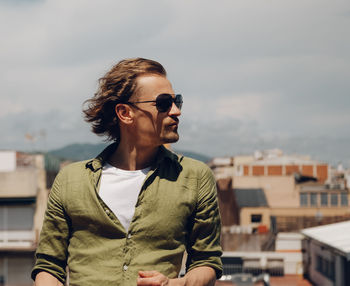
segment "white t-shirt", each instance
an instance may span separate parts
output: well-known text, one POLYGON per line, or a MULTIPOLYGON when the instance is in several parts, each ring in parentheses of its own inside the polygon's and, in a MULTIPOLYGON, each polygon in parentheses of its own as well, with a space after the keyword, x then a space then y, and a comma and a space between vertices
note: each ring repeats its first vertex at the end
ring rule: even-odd
POLYGON ((131 171, 119 169, 107 163, 103 166, 99 194, 101 198, 117 217, 127 232, 134 214, 135 208, 139 193, 150 167, 141 170, 131 171))

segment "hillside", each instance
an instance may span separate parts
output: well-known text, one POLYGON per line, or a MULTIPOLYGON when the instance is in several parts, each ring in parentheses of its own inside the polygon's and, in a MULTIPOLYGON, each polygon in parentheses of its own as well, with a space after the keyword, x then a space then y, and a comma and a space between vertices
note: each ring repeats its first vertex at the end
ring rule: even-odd
MULTIPOLYGON (((52 155, 61 159, 67 160, 78 161, 96 157, 108 144, 100 143, 102 144, 90 144, 86 143, 84 144, 71 144, 58 149, 53 150, 48 152, 48 154, 52 155)), ((174 152, 186 156, 196 159, 200 161, 205 162, 209 161, 211 158, 205 155, 194 152, 181 150, 174 150, 174 152)))

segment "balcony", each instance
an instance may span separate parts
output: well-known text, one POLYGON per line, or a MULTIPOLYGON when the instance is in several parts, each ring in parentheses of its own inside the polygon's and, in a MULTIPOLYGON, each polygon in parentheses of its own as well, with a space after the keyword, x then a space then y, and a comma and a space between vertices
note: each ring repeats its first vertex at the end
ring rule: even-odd
POLYGON ((36 238, 37 237, 35 231, 31 230, 10 231, 6 231, 0 230, 0 250, 35 250, 36 238))

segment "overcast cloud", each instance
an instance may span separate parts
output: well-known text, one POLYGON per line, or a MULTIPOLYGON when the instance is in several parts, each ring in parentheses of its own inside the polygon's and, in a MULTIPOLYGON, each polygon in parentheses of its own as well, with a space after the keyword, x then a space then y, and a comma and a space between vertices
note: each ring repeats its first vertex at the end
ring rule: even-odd
POLYGON ((350 136, 349 126, 350 118, 350 2, 317 0, 303 1, 258 0, 220 1, 163 1, 118 1, 114 0, 86 1, 62 0, 58 1, 2 0, 0 4, 0 105, 1 149, 53 149, 69 143, 98 142, 102 139, 90 134, 88 125, 82 121, 81 109, 83 101, 95 94, 98 79, 115 63, 123 58, 140 56, 160 61, 166 68, 175 90, 184 94, 184 104, 180 130, 182 139, 173 147, 211 155, 232 155, 251 151, 257 148, 283 147, 289 152, 312 153, 324 160, 337 156, 334 160, 349 162, 350 151, 346 151, 350 136), (37 140, 34 144, 25 140, 26 132, 36 136, 37 140), (344 153, 331 153, 335 145, 343 146, 344 153), (312 150, 316 143, 318 150, 312 150))

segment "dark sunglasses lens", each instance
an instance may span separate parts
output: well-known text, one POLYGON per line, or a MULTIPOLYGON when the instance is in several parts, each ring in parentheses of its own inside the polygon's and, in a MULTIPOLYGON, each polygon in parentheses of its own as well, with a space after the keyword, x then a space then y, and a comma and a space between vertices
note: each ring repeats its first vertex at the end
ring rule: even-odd
POLYGON ((156 99, 156 106, 159 112, 164 112, 168 111, 172 104, 173 100, 171 96, 172 95, 166 94, 160 94, 156 99))
POLYGON ((177 94, 175 97, 175 98, 174 102, 177 107, 177 108, 181 110, 183 102, 183 98, 181 94, 177 94))
POLYGON ((166 112, 171 108, 173 101, 177 107, 177 108, 181 110, 183 101, 182 96, 181 94, 176 94, 174 99, 170 94, 160 94, 156 99, 156 106, 159 112, 166 112))

